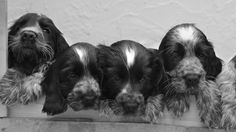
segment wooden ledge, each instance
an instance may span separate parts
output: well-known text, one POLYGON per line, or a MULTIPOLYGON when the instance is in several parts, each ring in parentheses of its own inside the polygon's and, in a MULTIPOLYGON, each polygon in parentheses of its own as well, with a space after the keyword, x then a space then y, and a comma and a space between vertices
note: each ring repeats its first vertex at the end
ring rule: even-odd
MULTIPOLYGON (((65 121, 53 121, 44 119, 28 118, 4 118, 0 119, 0 128, 1 132, 227 132, 224 130, 217 129, 211 130, 207 128, 195 127, 174 126, 172 125, 161 125, 163 124, 156 125, 140 123, 125 123, 103 122, 87 122, 65 121)), ((229 130, 231 131, 226 131, 229 132, 235 132, 236 130, 229 130)))

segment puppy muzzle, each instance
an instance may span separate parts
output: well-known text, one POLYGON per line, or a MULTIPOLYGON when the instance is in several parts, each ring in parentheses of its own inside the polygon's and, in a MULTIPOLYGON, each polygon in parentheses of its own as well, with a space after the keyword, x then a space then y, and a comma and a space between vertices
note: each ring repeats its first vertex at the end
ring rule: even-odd
POLYGON ((74 111, 78 111, 84 109, 98 109, 99 102, 99 98, 101 94, 100 91, 99 86, 96 80, 92 78, 85 78, 76 83, 76 84, 73 89, 68 95, 67 99, 70 106, 74 111))
POLYGON ((198 90, 199 86, 200 83, 205 80, 205 72, 202 65, 200 61, 197 57, 187 57, 183 59, 175 69, 168 73, 172 79, 172 83, 175 88, 176 88, 176 92, 184 93, 187 92, 193 92, 198 90))
POLYGON ((139 107, 141 107, 144 103, 144 98, 142 94, 138 93, 123 93, 119 94, 116 98, 116 101, 121 105, 124 111, 124 114, 132 114, 136 113, 139 109, 139 107))
POLYGON ((25 47, 30 47, 28 48, 35 46, 34 44, 36 43, 36 39, 38 35, 37 34, 36 32, 28 30, 24 30, 26 31, 22 31, 20 34, 21 40, 22 45, 25 47))
POLYGON ((187 88, 196 87, 198 87, 198 85, 200 81, 201 75, 199 74, 193 73, 189 73, 191 74, 188 74, 184 76, 183 77, 185 81, 185 83, 187 86, 187 88))

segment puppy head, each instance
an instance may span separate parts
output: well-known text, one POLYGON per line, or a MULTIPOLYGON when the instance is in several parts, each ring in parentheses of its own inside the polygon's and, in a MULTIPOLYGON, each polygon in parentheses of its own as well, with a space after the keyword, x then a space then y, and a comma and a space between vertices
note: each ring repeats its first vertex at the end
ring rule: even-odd
POLYGON ((14 24, 9 28, 8 39, 8 49, 9 53, 8 60, 8 66, 11 67, 16 67, 27 74, 28 74, 33 71, 31 70, 41 63, 48 61, 53 59, 65 49, 69 47, 65 40, 62 36, 61 33, 54 24, 52 20, 44 15, 40 15, 35 13, 27 13, 16 20, 14 24))
POLYGON ((158 90, 158 85, 162 77, 161 72, 162 74, 163 70, 160 60, 154 59, 151 52, 140 44, 136 42, 127 40, 123 40, 115 43, 110 46, 112 47, 100 46, 100 53, 99 55, 100 63, 104 73, 104 77, 102 85, 102 96, 107 99, 115 100, 122 108, 123 114, 138 114, 145 104, 148 97, 156 94, 158 90))
POLYGON ((164 61, 165 70, 169 73, 172 82, 172 86, 176 86, 175 87, 174 91, 183 93, 188 92, 192 92, 196 90, 203 81, 208 80, 214 80, 215 78, 221 71, 222 66, 221 61, 215 54, 212 44, 208 41, 205 35, 196 27, 192 24, 182 24, 176 26, 169 30, 163 39, 161 43, 159 48, 164 61))
POLYGON ((57 59, 55 63, 53 64, 55 68, 53 73, 47 76, 43 83, 46 83, 45 90, 46 96, 48 92, 47 85, 54 91, 59 91, 60 93, 57 92, 61 98, 65 99, 71 108, 76 111, 83 109, 93 108, 96 109, 98 108, 98 101, 100 94, 100 90, 99 86, 102 78, 102 73, 97 64, 96 52, 96 48, 90 44, 86 43, 77 43, 72 46, 61 55, 57 59), (49 80, 53 78, 55 80, 49 80))

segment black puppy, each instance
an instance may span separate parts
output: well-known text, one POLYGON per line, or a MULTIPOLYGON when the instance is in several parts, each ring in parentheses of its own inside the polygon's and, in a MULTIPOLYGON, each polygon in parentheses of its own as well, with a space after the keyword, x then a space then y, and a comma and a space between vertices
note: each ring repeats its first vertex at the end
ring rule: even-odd
POLYGON ((0 99, 3 104, 9 105, 17 102, 24 104, 34 101, 40 98, 42 94, 41 86, 40 83, 44 76, 44 74, 49 66, 58 55, 67 48, 69 47, 67 43, 58 29, 54 24, 52 20, 44 15, 40 15, 35 13, 27 13, 16 20, 14 24, 9 28, 8 39, 8 70, 0 81, 0 99))
POLYGON ((97 48, 90 44, 86 43, 78 43, 73 45, 57 58, 56 62, 51 66, 46 74, 46 76, 42 83, 43 88, 43 92, 46 94, 46 98, 43 109, 42 111, 48 114, 52 115, 61 113, 67 110, 67 103, 73 110, 77 111, 83 109, 87 109, 91 108, 96 109, 98 108, 100 92, 99 86, 102 79, 102 72, 99 67, 97 63, 97 48))
POLYGON ((8 38, 8 67, 16 69, 23 73, 30 76, 33 72, 37 71, 37 68, 44 63, 53 59, 57 56, 65 49, 69 47, 67 43, 58 29, 54 24, 52 20, 44 15, 40 15, 35 13, 27 13, 19 18, 9 29, 8 38))
POLYGON ((162 99, 160 95, 159 87, 165 83, 166 79, 164 69, 162 63, 160 59, 157 55, 159 51, 152 49, 151 51, 140 44, 136 42, 128 40, 123 40, 115 43, 110 46, 111 47, 100 45, 99 48, 99 61, 104 74, 104 78, 102 84, 101 90, 103 99, 114 100, 116 104, 112 103, 110 105, 115 114, 130 115, 140 115, 145 114, 148 119, 153 122, 160 114, 162 110, 162 99))

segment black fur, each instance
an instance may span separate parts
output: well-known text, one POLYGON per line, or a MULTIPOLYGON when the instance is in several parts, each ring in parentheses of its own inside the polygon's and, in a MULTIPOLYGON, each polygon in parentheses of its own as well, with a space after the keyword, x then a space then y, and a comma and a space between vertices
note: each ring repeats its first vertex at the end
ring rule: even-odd
POLYGON ((52 20, 44 15, 39 15, 35 13, 27 13, 16 20, 14 24, 9 28, 8 37, 8 68, 13 68, 17 69, 23 73, 29 75, 37 71, 37 67, 43 63, 50 60, 42 54, 41 49, 37 49, 36 47, 36 43, 32 42, 31 44, 24 47, 24 43, 20 40, 19 45, 20 45, 18 49, 13 51, 12 47, 10 46, 16 37, 20 37, 21 40, 22 39, 22 35, 21 29, 28 27, 34 26, 37 22, 43 32, 44 41, 52 48, 54 52, 54 57, 51 59, 55 59, 62 51, 69 47, 66 41, 63 37, 61 32, 59 30, 54 24, 52 20), (21 53, 22 56, 25 56, 20 60, 17 58, 19 54, 17 53, 21 53))
POLYGON ((205 40, 207 41, 201 44, 196 45, 196 47, 195 51, 196 55, 200 60, 203 65, 204 69, 206 72, 207 73, 206 78, 207 79, 214 81, 217 76, 222 70, 222 60, 215 55, 215 52, 213 46, 210 41, 205 40))
POLYGON ((48 114, 52 115, 61 113, 65 111, 66 111, 67 107, 68 99, 68 94, 71 93, 76 83, 80 82, 82 78, 90 75, 93 78, 100 84, 100 83, 102 79, 102 72, 97 63, 97 59, 96 55, 97 53, 97 49, 93 46, 91 44, 85 43, 76 43, 69 48, 62 54, 58 57, 56 61, 51 67, 47 73, 42 83, 44 93, 46 94, 46 98, 43 109, 42 111, 47 113, 48 114), (89 53, 86 55, 88 62, 86 65, 81 61, 79 56, 76 52, 75 49, 77 48, 81 48, 89 53))
MULTIPOLYGON (((103 99, 107 99, 119 101, 117 100, 118 96, 122 93, 121 91, 128 85, 130 85, 128 92, 131 96, 136 96, 135 94, 143 96, 144 105, 149 97, 157 95, 161 93, 160 89, 159 87, 166 81, 165 75, 164 68, 160 59, 158 50, 152 49, 148 49, 136 42, 128 40, 123 40, 115 43, 110 46, 110 47, 102 45, 99 46, 99 62, 104 73, 104 78, 102 84, 102 95, 103 99), (129 47, 135 51, 135 60, 133 65, 129 67, 126 60, 126 56, 125 51, 129 47)), ((133 102, 130 100, 125 100, 129 102, 133 102)), ((136 109, 131 110, 136 112, 136 109)))

